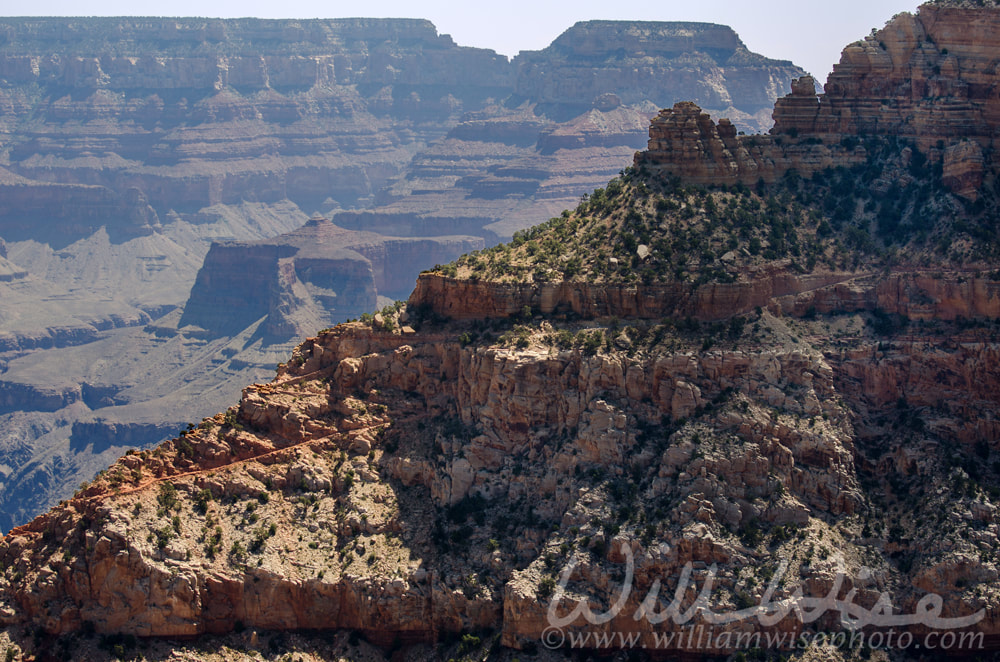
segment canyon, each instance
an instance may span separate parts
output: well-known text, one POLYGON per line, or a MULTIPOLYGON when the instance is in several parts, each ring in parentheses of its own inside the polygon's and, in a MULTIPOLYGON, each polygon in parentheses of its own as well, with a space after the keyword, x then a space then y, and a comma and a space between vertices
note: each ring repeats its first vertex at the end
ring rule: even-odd
POLYGON ((407 297, 419 271, 491 244, 562 210, 624 168, 645 142, 650 116, 681 98, 692 98, 714 112, 730 114, 747 132, 767 129, 770 105, 803 70, 750 53, 729 27, 694 23, 586 22, 573 26, 547 49, 509 59, 488 50, 460 46, 420 19, 240 20, 75 17, 0 19, 0 236, 6 241, 0 284, 6 304, 0 318, 0 528, 10 529, 51 506, 131 447, 147 447, 231 402, 246 383, 266 378, 303 336, 407 297))
MULTIPOLYGON (((693 105, 676 105, 649 126, 649 146, 626 171, 550 221, 420 274, 408 301, 307 337, 280 364, 272 380, 246 385, 238 402, 151 449, 131 450, 57 507, 8 533, 0 544, 0 620, 10 656, 131 654, 138 637, 152 637, 157 656, 174 652, 256 659, 259 655, 388 659, 553 659, 623 650, 571 643, 592 635, 635 634, 639 654, 738 657, 761 633, 814 640, 821 634, 887 634, 886 616, 909 618, 896 629, 925 644, 929 632, 955 634, 951 655, 994 655, 1000 647, 1000 345, 1000 201, 993 186, 998 168, 984 148, 981 183, 948 177, 949 144, 978 143, 961 118, 989 107, 999 80, 980 77, 977 103, 936 96, 925 109, 944 130, 940 139, 906 119, 880 137, 855 133, 790 135, 778 120, 771 136, 732 136, 693 105), (774 618, 712 619, 777 600, 801 607, 774 618), (694 652, 683 637, 694 625, 712 636, 694 652), (749 164, 774 164, 773 174, 744 181, 749 164), (691 609, 690 620, 665 611, 673 598, 691 609), (832 159, 826 168, 800 173, 818 153, 832 159), (570 618, 576 604, 608 619, 570 618), (808 600, 841 606, 810 614, 808 600)), ((1000 11, 951 0, 928 3, 846 49, 829 90, 845 90, 850 70, 859 96, 839 107, 841 118, 894 117, 882 94, 912 70, 910 59, 871 71, 859 64, 858 53, 901 52, 923 63, 926 49, 890 47, 894 35, 909 34, 943 52, 961 52, 966 34, 997 35, 1000 11)), ((303 291, 312 247, 337 237, 362 255, 366 236, 316 217, 286 242, 245 242, 239 250, 272 261, 303 291)), ((826 642, 761 652, 797 660, 926 659, 926 649, 832 645, 826 642)), ((829 103, 801 79, 775 107, 829 103)), ((979 71, 972 48, 947 89, 965 90, 962 71, 979 71)))

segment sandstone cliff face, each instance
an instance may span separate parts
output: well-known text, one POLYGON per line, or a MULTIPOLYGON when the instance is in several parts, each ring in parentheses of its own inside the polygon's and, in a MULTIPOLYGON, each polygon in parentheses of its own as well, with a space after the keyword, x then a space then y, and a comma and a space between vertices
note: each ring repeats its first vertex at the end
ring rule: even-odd
MULTIPOLYGON (((969 138, 988 148, 993 140, 987 127, 996 121, 995 76, 991 55, 998 48, 995 8, 969 8, 927 3, 916 14, 902 13, 889 22, 886 27, 863 40, 847 46, 824 87, 825 93, 811 122, 804 116, 789 116, 774 133, 786 133, 795 129, 810 134, 859 134, 889 133, 913 138, 922 150, 928 151, 941 139, 947 146, 957 139, 969 138), (944 106, 938 101, 942 97, 950 101, 944 106)), ((785 119, 780 103, 776 108, 776 121, 785 119)))
POLYGON ((1000 281, 967 272, 950 273, 901 270, 882 278, 866 273, 816 273, 801 275, 777 266, 745 275, 745 282, 730 283, 643 285, 594 284, 577 282, 543 283, 478 283, 431 273, 421 274, 408 303, 415 308, 424 308, 454 319, 514 318, 527 309, 546 315, 569 315, 586 319, 610 317, 657 319, 665 317, 691 317, 705 321, 723 320, 765 305, 797 317, 812 312, 880 311, 918 320, 1000 317, 1000 281))
POLYGON ((570 315, 587 319, 610 317, 653 319, 688 316, 707 321, 725 319, 768 304, 777 297, 794 296, 804 292, 823 291, 832 284, 852 281, 857 274, 837 273, 794 274, 778 264, 759 273, 747 274, 745 282, 723 284, 711 283, 700 285, 682 283, 623 286, 619 284, 593 284, 582 282, 535 283, 480 283, 434 274, 421 274, 408 303, 415 308, 425 307, 441 315, 461 319, 507 318, 521 315, 525 308, 547 315, 570 315))
POLYGON ((944 162, 946 184, 964 197, 975 200, 984 173, 996 169, 990 158, 998 112, 993 54, 997 48, 997 12, 994 8, 927 3, 916 14, 900 13, 882 29, 846 48, 818 98, 810 76, 792 85, 792 94, 779 99, 774 108, 774 126, 769 137, 739 136, 730 124, 721 120, 717 126, 692 105, 683 104, 662 112, 653 122, 648 150, 637 161, 699 183, 772 182, 791 170, 806 176, 831 166, 856 164, 863 155, 846 138, 862 136, 895 136, 911 142, 934 162, 944 162))
MULTIPOLYGON (((70 502, 7 536, 2 544, 4 622, 35 624, 54 634, 76 631, 87 621, 99 631, 168 636, 230 631, 235 625, 274 629, 351 628, 384 645, 432 640, 442 633, 497 627, 506 646, 521 647, 540 640, 549 596, 542 580, 575 563, 565 600, 590 597, 608 605, 618 592, 626 547, 635 563, 636 584, 624 610, 608 625, 652 637, 651 624, 631 617, 655 578, 676 578, 688 562, 719 565, 714 610, 735 609, 736 600, 758 599, 765 588, 755 570, 781 553, 792 562, 777 598, 801 586, 806 595, 824 596, 839 573, 858 578, 861 566, 876 567, 869 579, 854 579, 855 599, 867 604, 887 589, 900 609, 911 609, 924 590, 940 593, 951 616, 987 609, 979 630, 995 635, 1000 597, 995 591, 997 535, 991 498, 952 497, 958 508, 972 507, 972 523, 949 519, 932 530, 920 528, 893 549, 921 549, 910 569, 899 566, 886 555, 889 521, 912 527, 910 516, 875 515, 866 503, 878 495, 863 483, 880 402, 903 398, 933 428, 906 433, 960 443, 969 437, 958 423, 999 405, 994 382, 976 384, 978 372, 996 360, 995 343, 969 334, 952 346, 947 329, 906 336, 870 336, 857 315, 830 316, 809 323, 783 320, 764 313, 713 350, 697 350, 698 337, 643 323, 623 330, 591 325, 584 333, 601 332, 628 350, 560 350, 548 339, 560 326, 533 325, 526 347, 456 340, 454 325, 401 333, 379 333, 359 324, 341 326, 304 343, 272 384, 248 386, 238 408, 209 420, 154 452, 128 455, 70 502), (931 423, 912 377, 933 365, 955 377, 931 423), (991 552, 970 557, 970 524, 991 552), (823 337, 830 322, 854 330, 833 342, 823 337), (751 530, 778 537, 765 544, 751 530), (886 362, 865 357, 876 350, 886 362)), ((879 465, 903 481, 928 480, 936 466, 918 464, 894 443, 879 465)), ((787 618, 777 630, 797 634, 802 624, 787 618)), ((581 621, 567 628, 584 633, 590 626, 581 621)))
MULTIPOLYGON (((670 109, 664 109, 652 120, 648 149, 635 157, 636 166, 660 170, 688 181, 701 184, 717 184, 756 183, 759 179, 772 184, 792 169, 805 176, 839 165, 853 165, 864 161, 865 154, 862 149, 842 146, 839 142, 829 145, 804 138, 801 143, 782 138, 780 143, 771 136, 739 136, 736 127, 725 117, 717 123, 692 102, 679 102, 670 109)), ((811 77, 802 77, 790 97, 784 97, 783 101, 804 96, 803 90, 809 90, 808 100, 815 101, 811 77)))

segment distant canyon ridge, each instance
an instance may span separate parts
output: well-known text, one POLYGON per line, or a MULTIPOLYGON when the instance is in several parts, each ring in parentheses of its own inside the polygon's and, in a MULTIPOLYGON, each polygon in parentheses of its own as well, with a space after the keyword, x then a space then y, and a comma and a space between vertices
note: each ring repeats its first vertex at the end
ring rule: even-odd
POLYGON ((233 401, 244 384, 269 377, 300 337, 408 295, 420 270, 499 241, 559 213, 630 164, 635 150, 645 147, 651 118, 662 108, 686 99, 748 133, 768 130, 774 103, 805 71, 749 51, 730 28, 712 24, 591 21, 576 24, 543 50, 507 58, 488 50, 458 46, 426 20, 382 19, 299 20, 132 18, 0 18, 0 379, 0 528, 7 529, 48 508, 130 447, 151 445, 233 401))

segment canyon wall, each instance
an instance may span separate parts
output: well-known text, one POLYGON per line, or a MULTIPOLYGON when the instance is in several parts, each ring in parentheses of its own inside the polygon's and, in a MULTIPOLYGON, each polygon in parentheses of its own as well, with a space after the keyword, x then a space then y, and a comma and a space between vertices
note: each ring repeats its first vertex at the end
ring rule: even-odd
POLYGON ((332 200, 344 206, 367 200, 403 170, 416 153, 442 137, 471 111, 517 120, 517 113, 498 104, 512 95, 533 104, 570 104, 556 124, 592 109, 598 98, 609 95, 645 111, 686 96, 716 110, 738 109, 752 124, 754 112, 771 104, 801 69, 749 53, 729 27, 703 24, 597 22, 574 25, 548 50, 523 54, 512 63, 492 51, 458 46, 427 21, 400 19, 258 20, 87 18, 23 18, 0 22, 0 89, 5 167, 39 187, 13 189, 0 213, 0 236, 29 230, 17 225, 38 213, 37 195, 47 195, 49 215, 75 217, 81 225, 61 228, 61 234, 80 237, 97 228, 128 189, 135 188, 159 215, 248 200, 270 203, 288 198, 310 211, 332 200), (546 90, 552 77, 589 81, 584 88, 554 95, 546 90), (697 67, 682 63, 689 76, 678 80, 680 58, 698 54, 697 67), (636 80, 623 78, 639 56, 647 59, 636 80), (562 43, 588 43, 587 53, 564 49, 562 43), (712 94, 695 93, 702 80, 712 80, 712 94), (618 55, 622 43, 632 44, 625 58, 618 55))
POLYGON ((711 25, 628 22, 574 25, 561 39, 571 42, 588 33, 589 53, 523 54, 526 67, 488 50, 460 47, 426 20, 396 19, 1 18, 0 23, 0 238, 7 239, 10 257, 0 265, 0 285, 10 306, 0 317, 0 355, 5 393, 42 392, 54 381, 76 394, 87 384, 115 389, 115 404, 75 399, 59 411, 32 411, 18 395, 0 423, 11 431, 9 473, 0 489, 0 522, 7 528, 60 499, 147 432, 206 415, 229 403, 244 383, 264 378, 302 336, 408 295, 419 271, 557 214, 622 169, 646 140, 649 116, 690 89, 669 84, 669 75, 640 95, 648 77, 622 85, 638 54, 617 57, 619 45, 641 32, 653 71, 674 73, 697 86, 703 77, 739 111, 735 120, 750 131, 768 126, 771 118, 757 110, 760 95, 775 98, 803 71, 791 64, 748 55, 730 29, 711 25), (546 58, 583 81, 590 65, 601 80, 560 105, 529 98, 546 58), (313 250, 293 238, 276 239, 301 227, 316 211, 355 233, 313 250), (700 35, 681 50, 676 31, 700 35), (108 447, 109 429, 119 429, 123 445, 108 447), (722 63, 723 49, 742 54, 722 63))
POLYGON ((946 185, 973 201, 986 174, 996 169, 992 157, 1000 111, 993 55, 998 48, 997 15, 992 8, 959 6, 952 3, 927 3, 914 14, 900 13, 882 29, 846 47, 820 95, 816 95, 812 78, 804 78, 792 85, 792 94, 779 99, 774 106, 774 124, 769 136, 739 136, 731 124, 723 119, 716 124, 688 103, 661 112, 653 122, 648 149, 635 163, 669 172, 698 183, 772 182, 792 170, 805 177, 830 166, 858 164, 865 156, 859 145, 866 136, 894 136, 912 144, 944 169, 946 185))
MULTIPOLYGON (((6 109, 8 167, 25 178, 41 182, 101 186, 105 196, 137 187, 161 214, 171 209, 188 210, 249 199, 266 202, 286 199, 317 206, 328 198, 349 201, 371 194, 390 175, 397 174, 415 150, 442 135, 468 105, 477 109, 486 99, 505 96, 511 80, 508 59, 485 49, 460 48, 426 21, 397 19, 312 20, 306 21, 75 18, 71 19, 7 19, 1 24, 0 69, 5 94, 32 106, 30 111, 10 103, 6 109)), ((47 206, 65 215, 77 213, 57 188, 47 206)), ((4 216, 31 216, 31 199, 14 200, 4 216)))
MULTIPOLYGON (((388 650, 483 627, 499 630, 504 646, 529 649, 546 628, 546 577, 569 577, 562 600, 615 600, 627 562, 635 565, 631 593, 608 627, 627 627, 652 648, 654 632, 684 632, 681 626, 632 617, 657 578, 672 590, 688 563, 702 582, 709 563, 720 569, 711 605, 715 613, 729 613, 768 590, 757 569, 771 566, 778 552, 791 566, 771 600, 843 592, 860 607, 891 591, 893 604, 908 614, 927 590, 941 596, 946 618, 984 611, 975 626, 992 650, 1000 622, 994 558, 974 553, 997 545, 994 502, 960 495, 947 497, 956 515, 923 529, 904 514, 900 536, 884 532, 896 515, 873 513, 869 505, 890 498, 871 487, 871 456, 894 482, 926 481, 935 488, 896 504, 938 510, 949 483, 932 466, 935 450, 917 457, 904 443, 877 454, 870 448, 874 407, 897 409, 898 392, 930 427, 909 434, 963 444, 990 429, 976 412, 998 407, 995 379, 976 383, 995 358, 995 343, 966 331, 952 344, 948 330, 870 336, 863 328, 837 340, 823 335, 833 316, 800 325, 762 311, 740 337, 699 352, 700 337, 667 333, 667 345, 617 345, 637 330, 588 327, 614 335, 616 345, 593 354, 549 345, 550 318, 533 329, 524 347, 456 339, 457 323, 387 334, 355 322, 305 340, 273 382, 247 387, 238 405, 155 450, 127 455, 73 499, 4 537, 0 553, 7 570, 0 578, 0 619, 9 626, 28 623, 56 636, 92 626, 97 632, 158 636, 193 636, 245 627, 277 630, 350 628, 388 650), (920 399, 925 371, 950 375, 931 414, 920 399), (906 567, 891 560, 896 552, 913 559, 906 567), (878 575, 862 574, 877 562, 878 575)), ((768 627, 798 637, 804 625, 791 615, 768 627)), ((738 629, 704 623, 715 634, 753 631, 745 620, 738 629)), ((604 632, 578 618, 564 632, 604 632)), ((837 629, 835 610, 816 626, 837 629)), ((731 638, 711 650, 731 654, 731 638)))
MULTIPOLYGON (((650 129, 650 148, 615 194, 601 192, 602 213, 588 206, 519 240, 538 262, 497 271, 452 265, 459 277, 423 273, 405 309, 324 330, 300 343, 270 382, 246 386, 238 403, 153 449, 130 452, 53 510, 11 531, 0 543, 0 621, 20 649, 47 655, 80 630, 112 635, 190 637, 249 628, 260 644, 259 630, 353 629, 395 660, 429 655, 420 645, 491 629, 494 643, 530 655, 542 645, 570 651, 573 636, 630 633, 647 653, 692 655, 688 625, 710 636, 697 655, 742 655, 741 635, 851 632, 844 614, 905 618, 899 630, 918 638, 930 629, 974 636, 960 654, 993 654, 1000 646, 1000 384, 997 371, 1000 276, 984 253, 997 245, 989 235, 958 256, 900 246, 890 255, 822 237, 820 195, 789 217, 786 238, 814 251, 816 269, 739 249, 773 230, 764 194, 736 190, 690 191, 689 182, 728 184, 809 172, 809 163, 854 164, 867 159, 859 135, 809 136, 779 124, 771 136, 743 138, 729 122, 714 123, 691 104, 662 113, 650 129), (707 253, 714 236, 697 225, 725 226, 742 209, 749 221, 727 227, 738 272, 727 282, 687 280, 667 270, 662 285, 631 284, 621 270, 598 269, 551 283, 510 282, 562 254, 631 231, 693 236, 707 253), (610 614, 604 623, 575 618, 554 629, 547 609, 558 602, 560 615, 579 605, 610 614), (681 607, 702 606, 689 620, 665 617, 674 591, 681 607), (790 610, 767 623, 754 608, 780 603, 790 610), (949 629, 928 615, 966 622, 949 629), (708 203, 735 211, 709 217, 708 203), (827 613, 803 613, 818 603, 827 613)), ((293 325, 324 297, 338 306, 344 285, 331 276, 352 269, 362 296, 393 282, 377 264, 436 250, 426 237, 384 238, 318 218, 275 240, 214 245, 189 307, 164 334, 193 345, 241 301, 268 326, 293 325), (250 278, 238 279, 240 255, 256 268, 250 278)), ((533 171, 521 163, 468 182, 486 193, 508 180, 527 190, 533 171)), ((801 119, 824 103, 801 78, 779 107, 801 119)), ((96 385, 79 397, 112 407, 122 394, 96 385)), ((106 442, 114 425, 97 419, 74 428, 106 442)), ((525 133, 500 122, 491 135, 517 147, 525 133)), ((1000 12, 973 9, 967 18, 1000 26, 1000 12)), ((920 21, 951 13, 952 4, 922 7, 920 21)), ((828 645, 820 655, 835 661, 857 657, 828 645)), ((900 659, 923 658, 927 649, 892 651, 900 659)), ((873 100, 879 82, 855 71, 873 100)), ((947 33, 927 29, 943 57, 947 33)), ((904 14, 878 35, 916 20, 904 14)), ((915 141, 906 119, 895 136, 915 141)), ((815 194, 822 183, 804 180, 802 193, 815 194)), ((703 259, 688 246, 690 272, 703 259)), ((974 179, 955 175, 961 194, 974 179)), ((875 621, 864 632, 888 633, 875 621)))

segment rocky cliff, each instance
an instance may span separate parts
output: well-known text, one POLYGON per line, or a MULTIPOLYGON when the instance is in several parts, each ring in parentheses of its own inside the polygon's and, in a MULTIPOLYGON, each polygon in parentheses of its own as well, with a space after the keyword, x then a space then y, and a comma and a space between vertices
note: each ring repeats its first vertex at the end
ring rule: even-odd
MULTIPOLYGON (((3 547, 6 623, 34 623, 70 643, 81 628, 146 636, 188 636, 246 627, 276 630, 351 628, 382 647, 408 646, 449 633, 496 630, 507 647, 539 646, 555 579, 568 572, 566 606, 587 597, 607 607, 617 595, 627 563, 633 563, 634 590, 618 617, 596 631, 627 629, 652 649, 654 632, 686 632, 683 627, 636 622, 632 615, 658 578, 672 590, 689 562, 701 583, 709 563, 718 567, 712 607, 718 613, 760 601, 782 559, 776 600, 800 590, 820 598, 844 576, 858 605, 870 605, 886 590, 905 614, 929 591, 942 596, 945 616, 958 618, 986 610, 976 629, 992 647, 998 620, 994 468, 967 473, 979 441, 997 437, 981 413, 997 411, 996 354, 988 329, 939 323, 902 332, 873 330, 874 311, 784 319, 763 311, 721 327, 629 321, 627 327, 542 320, 511 327, 492 341, 481 325, 431 324, 389 333, 346 324, 303 343, 272 383, 247 388, 239 406, 153 451, 128 455, 63 506, 6 536, 3 547), (947 390, 916 377, 948 374, 947 390)), ((830 618, 808 628, 790 616, 772 630, 794 636, 837 626, 830 618)), ((730 641, 741 629, 714 628, 713 641, 730 641)), ((590 627, 580 619, 564 632, 584 634, 590 627)), ((731 653, 726 644, 703 652, 731 653)))
POLYGON ((786 92, 788 66, 792 63, 770 60, 749 51, 732 29, 727 26, 703 23, 668 23, 589 21, 578 23, 561 35, 545 50, 520 54, 514 61, 517 66, 516 95, 535 100, 558 113, 574 116, 601 102, 602 95, 613 94, 628 105, 671 98, 688 99, 745 123, 767 126, 774 98, 786 92))
MULTIPOLYGON (((120 18, 8 18, 0 20, 0 236, 10 241, 10 263, 0 263, 0 284, 18 281, 0 325, 0 353, 5 393, 47 393, 53 383, 73 394, 92 384, 118 392, 113 406, 75 398, 57 412, 33 410, 19 394, 0 423, 12 431, 9 473, 0 487, 0 528, 22 523, 56 501, 128 447, 107 445, 109 428, 138 440, 151 430, 176 427, 182 415, 197 418, 227 405, 246 382, 265 378, 301 336, 409 294, 418 271, 509 235, 563 209, 622 169, 645 140, 649 117, 685 88, 657 86, 644 95, 620 85, 640 56, 615 59, 619 43, 639 31, 650 51, 642 66, 666 72, 705 71, 737 108, 748 129, 769 125, 770 119, 753 110, 761 93, 773 98, 803 71, 789 64, 750 56, 745 66, 730 61, 725 82, 708 53, 715 38, 739 49, 732 31, 718 26, 684 26, 702 35, 686 49, 654 47, 661 40, 677 40, 671 23, 608 23, 586 38, 605 54, 599 63, 572 53, 525 54, 535 68, 548 58, 581 77, 593 65, 602 81, 566 106, 525 97, 535 74, 518 75, 521 65, 488 50, 460 47, 426 21, 374 19, 303 20, 120 18), (345 244, 326 240, 306 257, 308 242, 295 234, 316 210, 336 220, 345 244), (762 69, 775 78, 777 89, 757 89, 762 69), (124 358, 148 355, 147 366, 124 358)), ((573 41, 591 29, 584 23, 562 37, 573 41)))
POLYGON ((312 330, 331 326, 344 319, 356 317, 378 308, 378 294, 401 296, 413 277, 428 261, 448 262, 462 254, 482 247, 482 241, 475 237, 447 236, 399 239, 373 233, 345 230, 320 217, 315 217, 298 230, 272 239, 255 242, 212 244, 179 322, 180 326, 195 325, 218 335, 235 335, 264 317, 262 330, 270 338, 281 341, 306 335, 312 330))
MULTIPOLYGON (((1000 647, 1000 380, 1000 270, 997 195, 982 183, 972 203, 911 136, 842 136, 855 163, 834 162, 810 179, 788 173, 748 186, 721 170, 710 187, 696 172, 687 180, 657 158, 682 153, 678 166, 710 162, 703 153, 660 141, 636 165, 555 219, 423 274, 407 304, 324 331, 300 344, 270 382, 247 386, 238 404, 153 449, 130 452, 66 502, 7 535, 0 544, 0 614, 13 657, 89 653, 88 631, 124 656, 131 637, 194 637, 248 630, 245 656, 283 653, 282 632, 352 630, 347 640, 325 640, 342 654, 393 657, 554 657, 590 654, 790 657, 797 660, 924 659, 928 645, 947 645, 948 654, 993 655, 1000 647)), ((324 236, 363 244, 363 237, 318 219, 290 241, 243 246, 299 279, 298 291, 326 287, 301 275, 324 236)))
POLYGON ((640 161, 652 167, 662 167, 693 182, 755 183, 760 178, 771 183, 791 170, 806 177, 831 166, 857 164, 862 155, 857 148, 857 137, 892 135, 913 143, 924 156, 943 167, 946 186, 974 201, 986 176, 997 168, 992 160, 998 111, 993 54, 997 49, 996 8, 963 6, 959 3, 927 3, 914 14, 904 12, 867 37, 846 47, 818 97, 811 78, 800 79, 792 88, 792 93, 775 103, 771 136, 738 136, 735 128, 723 119, 717 125, 691 104, 681 104, 660 113, 653 123, 648 150, 640 161))

